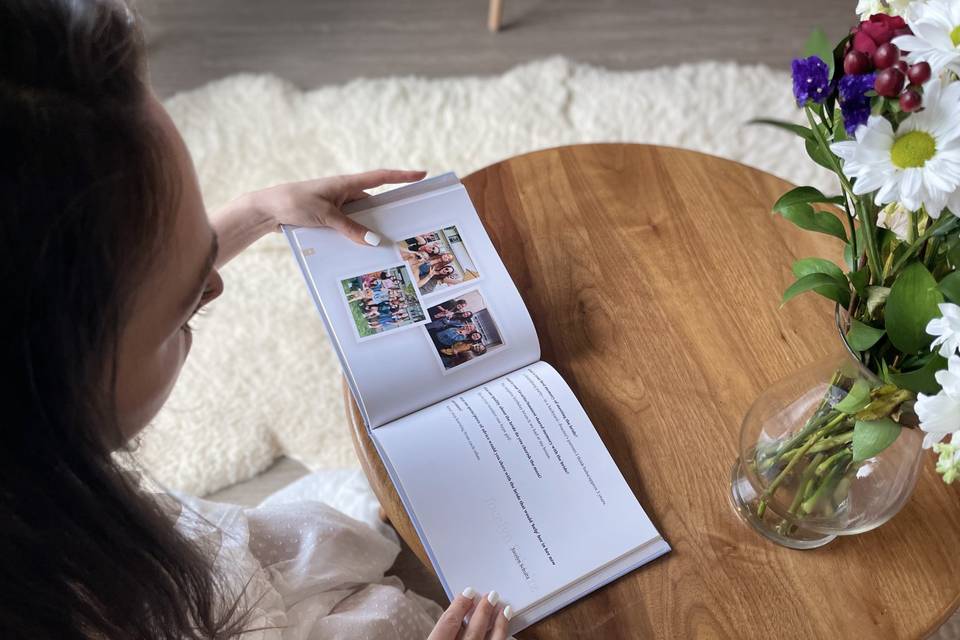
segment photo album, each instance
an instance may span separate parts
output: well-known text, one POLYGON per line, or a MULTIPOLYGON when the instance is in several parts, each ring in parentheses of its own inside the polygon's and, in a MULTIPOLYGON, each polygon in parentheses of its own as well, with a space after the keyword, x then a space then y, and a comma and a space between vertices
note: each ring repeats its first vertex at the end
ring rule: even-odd
POLYGON ((361 246, 326 228, 284 227, 284 231, 343 368, 343 372, 372 439, 449 597, 472 585, 480 593, 496 590, 515 612, 510 628, 512 634, 670 550, 632 493, 573 391, 553 367, 540 359, 539 339, 526 307, 458 177, 446 174, 347 204, 343 212, 382 236, 380 247, 361 246))

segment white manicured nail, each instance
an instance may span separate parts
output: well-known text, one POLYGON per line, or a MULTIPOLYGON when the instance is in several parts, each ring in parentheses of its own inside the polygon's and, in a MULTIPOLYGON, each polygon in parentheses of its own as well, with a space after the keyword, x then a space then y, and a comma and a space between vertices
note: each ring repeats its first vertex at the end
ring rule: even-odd
POLYGON ((508 604, 503 610, 503 615, 507 620, 511 620, 514 614, 512 608, 508 604))
POLYGON ((381 237, 376 233, 372 231, 367 231, 364 236, 364 240, 368 245, 375 246, 379 246, 381 241, 381 237))
POLYGON ((472 600, 476 596, 476 592, 473 588, 469 586, 462 591, 462 596, 472 600))
POLYGON ((496 591, 492 591, 488 594, 487 599, 490 604, 495 606, 499 601, 499 595, 496 591))

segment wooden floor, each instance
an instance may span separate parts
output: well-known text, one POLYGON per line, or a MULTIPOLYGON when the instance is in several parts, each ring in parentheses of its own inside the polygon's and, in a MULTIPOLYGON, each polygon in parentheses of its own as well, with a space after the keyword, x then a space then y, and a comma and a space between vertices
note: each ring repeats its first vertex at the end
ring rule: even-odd
POLYGON ((854 0, 767 0, 642 0, 504 0, 504 30, 495 34, 486 31, 487 0, 138 0, 146 23, 153 81, 158 94, 163 97, 236 72, 271 72, 282 76, 305 88, 344 82, 354 78, 407 74, 438 76, 498 73, 519 63, 555 54, 616 69, 639 69, 710 59, 731 60, 786 68, 791 58, 799 54, 810 30, 819 24, 839 39, 853 21, 854 0))

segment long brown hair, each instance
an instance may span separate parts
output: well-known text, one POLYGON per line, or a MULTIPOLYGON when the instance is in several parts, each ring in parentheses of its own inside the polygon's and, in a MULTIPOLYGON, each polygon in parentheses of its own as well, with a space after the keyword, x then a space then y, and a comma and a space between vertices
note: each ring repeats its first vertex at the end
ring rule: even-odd
POLYGON ((3 412, 0 443, 0 636, 7 638, 226 638, 240 633, 244 620, 236 609, 237 596, 213 570, 213 557, 177 532, 168 513, 138 488, 136 479, 118 466, 111 455, 111 444, 120 441, 113 396, 118 336, 136 286, 169 230, 178 192, 168 161, 168 143, 147 118, 142 39, 129 9, 117 0, 4 0, 0 5, 0 288, 3 379, 0 401, 3 412))

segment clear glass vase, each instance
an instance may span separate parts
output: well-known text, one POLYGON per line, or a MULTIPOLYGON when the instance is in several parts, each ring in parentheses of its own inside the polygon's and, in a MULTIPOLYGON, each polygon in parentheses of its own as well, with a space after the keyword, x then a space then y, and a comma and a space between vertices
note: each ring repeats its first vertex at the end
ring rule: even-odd
POLYGON ((845 348, 781 381, 761 394, 746 414, 740 434, 739 457, 732 470, 731 499, 738 514, 759 533, 784 546, 799 549, 817 548, 842 535, 855 535, 881 526, 898 512, 912 493, 920 467, 923 436, 913 412, 914 395, 883 383, 845 348), (874 455, 866 456, 885 443, 889 443, 874 455))

